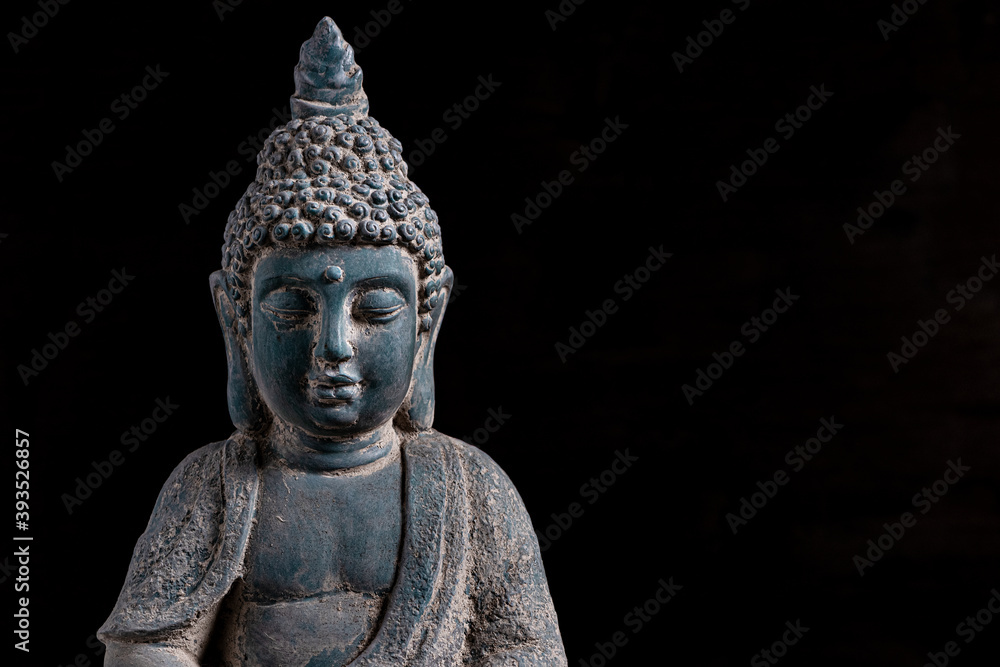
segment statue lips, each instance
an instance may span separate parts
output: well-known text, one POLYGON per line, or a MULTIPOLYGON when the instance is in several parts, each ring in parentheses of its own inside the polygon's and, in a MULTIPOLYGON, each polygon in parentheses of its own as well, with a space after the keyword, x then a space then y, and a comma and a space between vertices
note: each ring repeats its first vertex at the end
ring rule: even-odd
POLYGON ((361 380, 341 373, 331 375, 324 371, 320 377, 312 376, 309 381, 310 391, 317 403, 324 404, 340 404, 358 399, 362 391, 361 380))

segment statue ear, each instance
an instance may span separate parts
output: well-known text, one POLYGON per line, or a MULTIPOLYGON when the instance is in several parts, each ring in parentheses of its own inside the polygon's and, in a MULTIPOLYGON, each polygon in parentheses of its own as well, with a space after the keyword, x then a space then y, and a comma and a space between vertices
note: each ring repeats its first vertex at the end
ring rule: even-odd
POLYGON ((427 315, 430 319, 430 327, 421 331, 418 340, 418 349, 414 364, 411 392, 399 413, 406 416, 404 424, 414 430, 421 431, 430 429, 433 423, 435 406, 435 392, 433 372, 433 360, 436 341, 454 282, 453 272, 450 267, 445 266, 440 280, 441 285, 437 294, 437 303, 427 315))
POLYGON ((229 409, 232 421, 238 430, 246 432, 253 432, 263 427, 267 421, 267 412, 249 369, 249 364, 237 328, 236 306, 226 288, 225 272, 219 270, 211 273, 210 280, 214 303, 224 338, 228 364, 228 379, 227 392, 229 409))

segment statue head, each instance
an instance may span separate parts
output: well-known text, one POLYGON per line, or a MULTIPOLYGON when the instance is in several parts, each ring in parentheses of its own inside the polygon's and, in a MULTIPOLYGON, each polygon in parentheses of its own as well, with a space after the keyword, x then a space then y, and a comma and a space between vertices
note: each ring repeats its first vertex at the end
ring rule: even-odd
POLYGON ((291 101, 293 120, 273 131, 258 156, 256 177, 230 215, 225 234, 222 268, 211 275, 213 295, 226 343, 229 368, 228 399, 233 423, 243 432, 261 431, 276 419, 312 437, 346 437, 370 431, 392 420, 404 430, 430 429, 434 411, 433 350, 454 277, 444 262, 437 216, 418 187, 408 179, 401 144, 367 114, 368 104, 353 51, 331 19, 323 18, 302 48, 295 71, 296 91, 291 101))

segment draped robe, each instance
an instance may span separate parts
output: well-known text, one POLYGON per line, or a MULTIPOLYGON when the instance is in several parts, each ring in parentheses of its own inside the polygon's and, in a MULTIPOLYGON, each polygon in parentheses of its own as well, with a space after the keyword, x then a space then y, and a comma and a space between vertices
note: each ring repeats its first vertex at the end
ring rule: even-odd
MULTIPOLYGON (((395 582, 375 637, 349 665, 353 667, 397 666, 565 666, 567 662, 536 539, 522 500, 506 474, 482 450, 432 430, 403 442, 404 486, 404 534, 395 582)), ((200 615, 220 604, 242 573, 260 488, 256 443, 238 434, 231 439, 206 446, 189 455, 170 476, 160 493, 147 528, 137 543, 123 588, 113 612, 97 634, 103 642, 168 642, 192 627, 200 615)))

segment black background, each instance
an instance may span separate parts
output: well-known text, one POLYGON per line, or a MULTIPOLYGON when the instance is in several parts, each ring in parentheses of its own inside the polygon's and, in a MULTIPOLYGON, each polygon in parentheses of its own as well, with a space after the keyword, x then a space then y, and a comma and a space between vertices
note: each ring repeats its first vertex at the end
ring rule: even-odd
MULTIPOLYGON (((358 54, 373 115, 403 142, 405 155, 440 126, 449 137, 412 173, 441 217, 446 259, 463 288, 450 306, 437 351, 437 429, 462 438, 484 425, 490 407, 512 415, 482 446, 510 474, 539 530, 577 501, 585 511, 543 554, 571 665, 602 664, 594 646, 622 630, 629 640, 607 664, 745 665, 797 618, 810 629, 781 664, 922 665, 948 641, 960 642, 956 665, 996 664, 1000 621, 986 627, 968 645, 955 632, 959 621, 983 608, 1000 579, 998 437, 1000 300, 994 281, 957 313, 945 296, 999 249, 997 214, 1000 2, 930 0, 886 42, 876 24, 893 11, 890 2, 753 2, 627 3, 587 0, 553 30, 545 14, 559 4, 403 2, 403 8, 358 54), (901 174, 901 165, 949 126, 962 137, 853 245, 841 227, 901 174), (832 415, 845 428, 734 536, 725 518, 747 497, 832 415), (851 560, 959 457, 971 470, 862 577, 851 560), (787 287, 801 298, 691 406, 680 391, 757 316, 787 287), (725 8, 736 10, 735 22, 680 74, 670 56, 725 8), (952 320, 896 374, 885 357, 940 307, 952 320), (782 146, 726 203, 715 183, 772 135, 782 146), (564 364, 553 348, 608 297, 620 307, 564 364), (822 83, 834 95, 791 139, 780 138, 773 125, 822 83), (576 181, 518 234, 510 218, 565 168, 576 181), (627 302, 613 285, 662 244, 673 257, 627 302), (623 619, 671 577, 684 588, 637 633, 623 619), (570 160, 571 153, 598 135, 609 117, 628 126, 582 174, 570 160), (626 449, 639 460, 591 505, 579 490, 626 449), (502 84, 457 130, 441 114, 473 92, 480 74, 502 84)), ((120 5, 73 0, 3 61, 5 190, 2 207, 4 422, 31 434, 31 648, 17 664, 68 665, 77 657, 101 663, 86 641, 109 614, 160 486, 186 453, 231 433, 225 398, 225 360, 206 280, 218 265, 226 217, 254 172, 237 147, 287 103, 299 47, 322 15, 332 15, 349 39, 388 3, 245 1, 220 19, 210 1, 120 5), (166 397, 181 407, 70 515, 62 498, 166 397), (72 319, 82 331, 26 387, 16 370, 72 319), (187 225, 177 209, 232 159, 244 170, 187 225), (51 166, 106 116, 117 127, 60 183, 51 166), (89 324, 75 310, 123 267, 136 279, 89 324), (125 120, 110 111, 111 101, 141 82, 147 65, 170 73, 125 120)), ((0 28, 17 32, 36 3, 8 2, 0 28)), ((14 611, 13 575, 3 571, 4 609, 14 611)))

